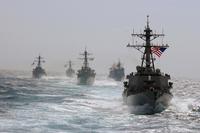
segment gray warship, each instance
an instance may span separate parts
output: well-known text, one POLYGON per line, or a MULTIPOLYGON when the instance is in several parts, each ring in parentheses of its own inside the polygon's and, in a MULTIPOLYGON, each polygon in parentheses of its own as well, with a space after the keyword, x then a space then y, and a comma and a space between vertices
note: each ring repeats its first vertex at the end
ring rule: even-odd
POLYGON ((79 69, 77 75, 78 85, 92 85, 94 83, 95 77, 96 74, 94 70, 89 67, 89 65, 88 60, 92 60, 95 58, 89 58, 88 56, 92 54, 88 53, 86 49, 85 49, 84 53, 80 54, 81 55, 85 57, 79 59, 85 60, 83 62, 83 65, 80 70, 79 69))
MULTIPOLYGON (((74 69, 72 67, 72 63, 70 59, 68 63, 69 66, 66 71, 66 76, 69 77, 73 77, 75 73, 74 69)), ((64 66, 67 67, 67 64, 64 66)))
POLYGON ((126 76, 127 80, 127 81, 124 82, 124 90, 122 95, 123 97, 124 102, 131 108, 132 108, 132 113, 139 114, 152 114, 161 112, 167 108, 173 96, 171 92, 170 91, 172 87, 173 83, 169 82, 170 78, 170 75, 162 73, 161 73, 160 69, 156 69, 154 65, 154 62, 155 58, 153 55, 153 48, 157 48, 158 49, 157 54, 170 46, 162 44, 160 45, 155 45, 151 42, 155 39, 159 37, 164 37, 164 34, 157 34, 152 32, 149 25, 149 16, 147 16, 147 25, 146 25, 143 33, 137 34, 133 33, 131 37, 138 37, 141 39, 145 42, 141 45, 137 44, 133 44, 133 45, 128 44, 127 47, 131 47, 135 48, 141 52, 143 53, 141 65, 136 67, 137 72, 133 73, 133 72, 126 76), (141 49, 144 48, 144 51, 141 49))
POLYGON ((120 60, 117 64, 114 63, 110 69, 109 74, 109 78, 111 78, 117 81, 122 81, 124 78, 125 74, 124 73, 124 69, 121 64, 120 60))
POLYGON ((39 55, 37 58, 36 56, 36 58, 32 64, 33 66, 36 62, 37 63, 36 67, 33 69, 32 73, 32 77, 35 78, 41 78, 42 76, 46 76, 47 75, 44 69, 42 68, 41 63, 44 63, 45 62, 43 58, 39 55))

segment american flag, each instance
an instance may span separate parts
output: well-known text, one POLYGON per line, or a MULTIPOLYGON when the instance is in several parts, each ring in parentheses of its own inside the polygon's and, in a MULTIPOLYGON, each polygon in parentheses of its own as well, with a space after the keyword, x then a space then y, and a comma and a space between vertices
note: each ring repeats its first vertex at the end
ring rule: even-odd
POLYGON ((152 53, 153 53, 159 57, 161 56, 161 54, 168 48, 163 47, 159 47, 155 46, 156 47, 151 47, 151 49, 152 53))

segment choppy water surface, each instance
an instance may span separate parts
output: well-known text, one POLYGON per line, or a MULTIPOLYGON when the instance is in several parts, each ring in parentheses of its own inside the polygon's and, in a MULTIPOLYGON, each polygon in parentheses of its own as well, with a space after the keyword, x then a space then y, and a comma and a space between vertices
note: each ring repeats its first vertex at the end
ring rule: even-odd
POLYGON ((69 132, 70 133, 90 133, 88 132, 97 133, 119 133, 123 132, 130 133, 134 132, 138 133, 143 132, 177 133, 200 132, 200 109, 197 107, 200 106, 200 82, 191 80, 174 80, 174 87, 173 91, 174 97, 172 101, 172 105, 165 111, 159 114, 149 115, 135 115, 128 112, 127 106, 123 104, 121 95, 123 90, 122 83, 116 82, 103 77, 97 77, 94 86, 80 86, 76 85, 76 78, 71 79, 64 76, 54 76, 48 77, 38 80, 33 79, 28 75, 23 73, 9 72, 0 72, 0 132, 23 133, 37 132, 56 133, 58 132, 63 133, 69 132))

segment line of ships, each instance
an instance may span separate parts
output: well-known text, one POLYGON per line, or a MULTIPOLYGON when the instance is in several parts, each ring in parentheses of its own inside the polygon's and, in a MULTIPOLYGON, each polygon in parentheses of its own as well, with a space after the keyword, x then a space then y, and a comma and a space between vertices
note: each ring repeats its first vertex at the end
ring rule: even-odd
MULTIPOLYGON (((77 71, 77 76, 79 86, 80 85, 92 85, 94 82, 96 74, 94 70, 89 67, 89 60, 93 60, 95 58, 91 58, 87 56, 92 55, 85 49, 84 53, 80 54, 84 57, 83 58, 79 58, 83 60, 83 65, 80 70, 77 71)), ((117 81, 122 81, 124 78, 125 74, 124 69, 122 66, 120 61, 116 64, 114 63, 110 69, 108 77, 113 79, 117 81)), ((48 76, 47 75, 44 69, 42 68, 41 63, 43 63, 46 61, 39 55, 34 61, 32 65, 37 64, 35 68, 33 69, 32 73, 32 77, 34 78, 38 78, 38 79, 44 76, 48 76)), ((75 73, 75 71, 72 67, 72 62, 73 61, 69 60, 68 64, 65 65, 65 67, 69 66, 68 67, 66 71, 66 76, 69 77, 74 77, 75 73)))
MULTIPOLYGON (((126 104, 130 107, 135 106, 139 106, 144 108, 145 112, 135 112, 141 114, 152 114, 161 112, 168 107, 173 96, 171 92, 172 87, 173 83, 169 81, 170 79, 170 75, 161 73, 160 69, 156 69, 154 63, 155 57, 154 59, 153 53, 151 49, 154 47, 161 48, 166 48, 170 46, 162 44, 160 45, 155 45, 151 42, 155 39, 161 36, 164 36, 164 34, 157 34, 152 32, 149 25, 149 16, 147 16, 147 23, 143 32, 144 33, 137 34, 133 33, 131 37, 138 37, 145 42, 141 45, 132 45, 128 44, 127 47, 132 47, 142 52, 142 60, 141 65, 136 67, 136 72, 133 72, 126 76, 126 80, 124 82, 124 89, 122 93, 123 100, 125 104, 126 104)), ((77 85, 93 85, 96 75, 95 70, 89 67, 89 60, 95 59, 89 57, 90 53, 85 49, 84 53, 80 54, 84 57, 80 59, 84 60, 83 61, 83 65, 77 72, 77 85)), ((109 73, 109 77, 117 81, 122 81, 125 75, 124 70, 120 61, 118 63, 113 65, 110 69, 109 73)), ((34 68, 32 73, 34 78, 39 78, 47 74, 41 66, 41 63, 44 62, 43 58, 40 56, 33 62, 37 64, 36 68, 34 68)), ((69 78, 76 74, 74 70, 73 70, 71 61, 69 61, 68 68, 66 71, 66 74, 69 78)))

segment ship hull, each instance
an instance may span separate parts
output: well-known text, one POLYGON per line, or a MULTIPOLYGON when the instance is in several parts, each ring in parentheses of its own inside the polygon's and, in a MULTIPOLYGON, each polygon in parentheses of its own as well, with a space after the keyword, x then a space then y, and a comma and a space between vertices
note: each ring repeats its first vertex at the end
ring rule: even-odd
POLYGON ((74 72, 66 72, 66 76, 69 77, 73 77, 74 76, 74 72))
POLYGON ((115 80, 116 81, 122 81, 123 80, 125 75, 124 72, 124 68, 119 68, 121 69, 115 69, 111 70, 109 74, 109 78, 111 78, 115 80))
POLYGON ((45 70, 39 67, 37 67, 33 70, 32 75, 33 78, 38 78, 38 79, 44 76, 46 76, 46 74, 45 70))
POLYGON ((93 85, 95 78, 96 77, 78 77, 78 79, 77 84, 80 85, 93 85))
POLYGON ((33 73, 32 77, 34 78, 38 78, 37 79, 44 77, 42 76, 46 76, 46 73, 33 73))
POLYGON ((115 80, 116 81, 121 81, 125 78, 123 77, 114 77, 108 76, 111 78, 115 80))
POLYGON ((147 92, 143 92, 135 94, 131 94, 128 96, 127 97, 124 93, 123 96, 123 98, 124 102, 128 105, 131 113, 138 114, 150 114, 159 113, 163 111, 168 107, 173 96, 169 93, 164 93, 157 97, 155 93, 151 91, 145 91, 147 92))

